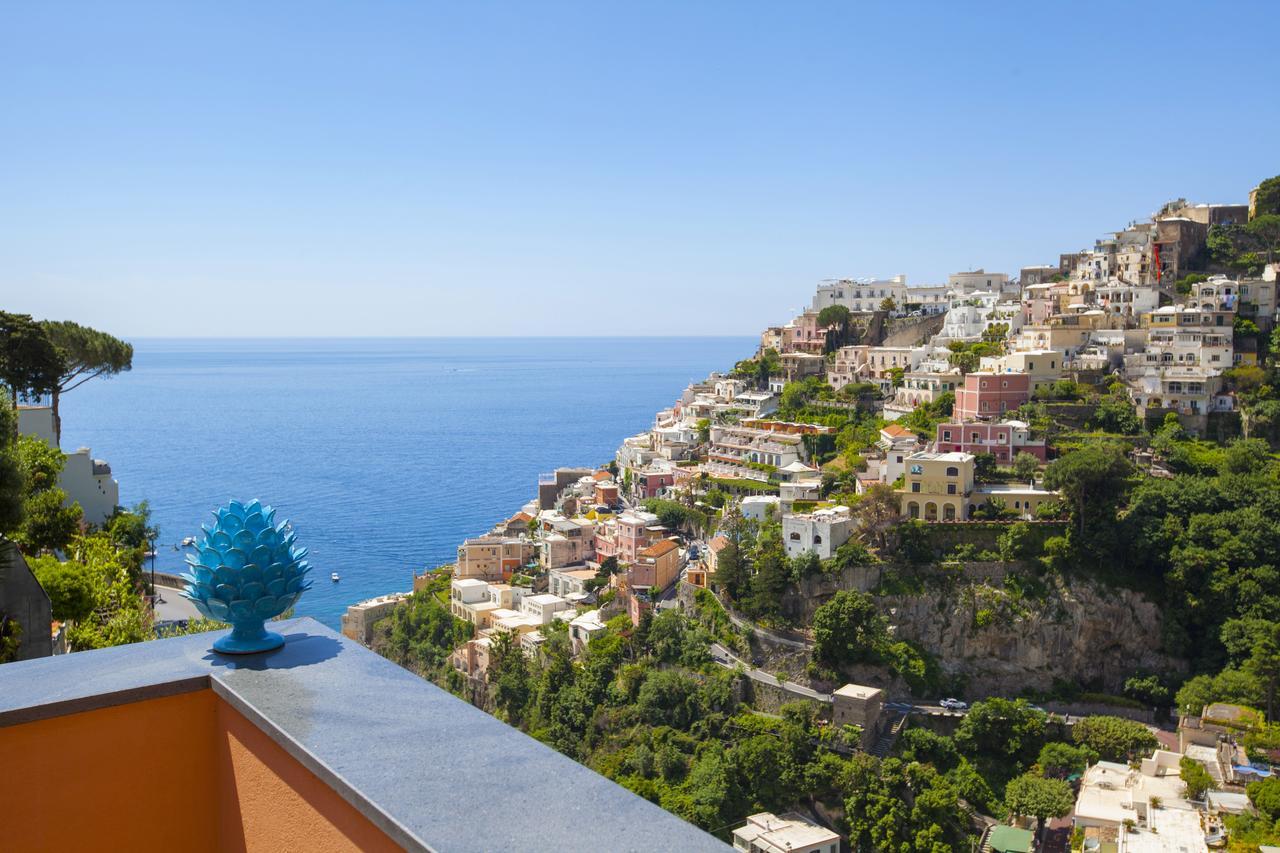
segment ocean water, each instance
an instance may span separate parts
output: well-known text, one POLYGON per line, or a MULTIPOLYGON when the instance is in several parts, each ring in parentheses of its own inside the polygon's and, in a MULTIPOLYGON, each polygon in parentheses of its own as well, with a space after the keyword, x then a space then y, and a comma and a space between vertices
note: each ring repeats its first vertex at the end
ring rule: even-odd
POLYGON ((211 509, 231 498, 260 498, 291 520, 313 563, 314 585, 296 609, 335 627, 348 603, 411 586, 411 574, 452 560, 460 540, 485 531, 535 495, 537 475, 559 466, 604 464, 624 437, 648 429, 657 410, 671 404, 687 383, 750 355, 755 342, 748 338, 523 339, 425 339, 135 340, 134 369, 115 378, 90 382, 62 398, 63 449, 87 446, 111 464, 125 506, 147 499, 160 532, 156 569, 176 572, 184 565, 176 543, 196 533, 211 509))

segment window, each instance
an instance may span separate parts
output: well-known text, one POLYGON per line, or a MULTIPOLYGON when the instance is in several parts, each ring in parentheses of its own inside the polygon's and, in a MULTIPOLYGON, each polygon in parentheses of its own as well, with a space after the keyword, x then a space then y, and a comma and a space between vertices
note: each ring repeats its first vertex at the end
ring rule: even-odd
POLYGON ((793 532, 789 534, 789 539, 792 541, 799 541, 801 537, 798 532, 793 532))
POLYGON ((919 464, 913 464, 910 468, 910 473, 918 475, 918 474, 922 474, 922 466, 919 464))
POLYGON ((943 430, 943 441, 951 441, 951 434, 950 430, 943 430))
POLYGON ((948 484, 947 489, 947 494, 952 495, 957 494, 957 488, 956 484, 948 484))
POLYGON ((946 470, 946 476, 951 477, 959 477, 959 472, 958 467, 954 466, 949 466, 946 470))
POLYGON ((814 544, 822 544, 822 539, 821 535, 815 534, 813 538, 814 544))
POLYGON ((921 490, 921 484, 918 482, 913 482, 911 485, 911 491, 918 494, 921 490))

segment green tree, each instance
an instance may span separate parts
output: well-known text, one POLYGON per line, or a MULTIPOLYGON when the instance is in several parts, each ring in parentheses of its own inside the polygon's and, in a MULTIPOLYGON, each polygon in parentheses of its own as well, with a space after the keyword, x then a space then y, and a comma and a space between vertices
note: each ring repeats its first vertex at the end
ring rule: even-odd
POLYGON ((64 357, 49 338, 41 324, 33 320, 29 315, 15 314, 0 311, 0 383, 9 390, 11 397, 20 400, 34 400, 53 392, 65 368, 64 357))
POLYGON ((497 631, 491 636, 490 661, 487 677, 490 688, 490 695, 496 709, 508 723, 519 728, 525 717, 525 712, 532 695, 531 678, 526 657, 523 652, 518 635, 513 631, 497 631))
POLYGON ((54 487, 31 494, 24 502, 24 521, 13 537, 26 554, 36 554, 45 550, 64 550, 79 531, 82 518, 82 510, 77 501, 66 506, 67 495, 62 489, 54 487))
POLYGON ((1184 797, 1189 800, 1202 800, 1207 791, 1213 788, 1214 782, 1212 777, 1200 762, 1186 756, 1180 758, 1180 777, 1184 785, 1184 797))
POLYGON ((87 567, 75 562, 60 562, 52 556, 31 558, 28 564, 50 599, 53 618, 63 621, 79 621, 89 618, 96 606, 95 581, 87 567))
POLYGON ((1087 766, 1097 761, 1097 753, 1085 745, 1075 745, 1058 741, 1044 744, 1041 749, 1036 762, 1042 774, 1048 777, 1063 778, 1074 773, 1083 773, 1087 766))
POLYGON ((731 599, 735 600, 740 599, 747 587, 749 577, 737 542, 730 538, 719 552, 716 561, 716 568, 713 581, 725 591, 731 599))
POLYGON ((23 503, 26 479, 16 452, 17 434, 17 414, 7 391, 0 389, 0 533, 16 531, 21 525, 24 517, 23 503))
POLYGON ((1125 695, 1146 705, 1163 708, 1168 706, 1171 696, 1169 689, 1164 685, 1159 677, 1154 675, 1138 675, 1126 679, 1123 689, 1125 695))
POLYGON ((790 572, 787 560, 779 542, 776 545, 763 549, 756 561, 755 572, 751 579, 751 590, 749 604, 750 611, 753 615, 774 618, 779 617, 781 610, 781 599, 790 583, 790 572))
POLYGON ((1247 795, 1254 806, 1263 817, 1272 822, 1280 821, 1280 778, 1273 776, 1264 780, 1250 783, 1246 789, 1247 795))
POLYGON ((1280 175, 1260 181, 1254 200, 1254 216, 1271 215, 1280 215, 1280 175))
POLYGON ((986 758, 997 757, 1002 760, 1030 763, 1038 753, 1044 740, 1046 714, 1032 707, 1025 699, 1013 700, 995 697, 974 703, 957 730, 954 739, 958 748, 967 755, 986 758))
POLYGON ((1158 746, 1157 739, 1146 726, 1138 722, 1118 717, 1101 715, 1088 717, 1075 724, 1072 733, 1073 739, 1079 744, 1087 746, 1096 752, 1104 761, 1126 761, 1134 757, 1146 757, 1158 746))
POLYGON ((133 346, 103 332, 68 321, 42 321, 40 326, 61 357, 63 367, 54 386, 50 389, 55 435, 59 442, 61 433, 60 396, 97 377, 114 375, 132 368, 133 346))
POLYGON ((996 479, 997 471, 997 460, 993 454, 985 452, 981 452, 974 455, 974 470, 975 478, 980 482, 990 482, 996 479))
POLYGON ((1015 476, 1021 481, 1032 482, 1039 470, 1040 460, 1034 455, 1025 451, 1021 451, 1014 457, 1012 466, 1015 476))
POLYGON ((888 638, 888 622, 878 611, 872 596, 855 590, 840 590, 827 602, 818 607, 813 616, 814 645, 812 654, 815 660, 832 667, 858 662, 879 660, 888 638))
POLYGON ((1253 638, 1253 644, 1249 656, 1243 664, 1243 670, 1259 682, 1265 689, 1267 721, 1274 721, 1276 687, 1280 680, 1280 622, 1267 622, 1257 628, 1253 638))
POLYGON ((83 513, 78 503, 67 504, 67 494, 56 485, 65 461, 65 454, 35 436, 19 436, 16 446, 16 459, 24 480, 22 519, 21 525, 9 533, 26 553, 33 554, 46 550, 64 550, 79 531, 83 513))
POLYGON ((1005 788, 1005 805, 1011 814, 1037 818, 1037 832, 1042 831, 1046 819, 1066 816, 1074 810, 1075 796, 1070 786, 1065 781, 1045 778, 1028 773, 1011 780, 1005 788))
POLYGON ((888 547, 890 532, 902 515, 899 497, 890 484, 876 483, 869 487, 853 507, 853 513, 857 521, 857 527, 860 536, 872 546, 883 551, 888 547))
POLYGON ((1095 531, 1103 527, 1110 527, 1117 507, 1123 500, 1133 468, 1120 449, 1113 444, 1089 444, 1059 458, 1049 465, 1045 472, 1044 483, 1049 489, 1060 490, 1071 511, 1072 519, 1082 537, 1087 530, 1095 531))
POLYGON ((1266 262, 1270 264, 1280 246, 1280 214, 1264 214, 1257 216, 1248 223, 1246 228, 1258 248, 1266 257, 1266 262))
POLYGON ((897 306, 895 300, 891 297, 886 297, 879 303, 879 310, 886 312, 892 312, 896 310, 897 306))
POLYGON ((849 309, 843 305, 833 305, 823 308, 819 313, 817 319, 818 326, 827 329, 826 350, 832 351, 846 345, 849 341, 851 319, 852 315, 849 309))

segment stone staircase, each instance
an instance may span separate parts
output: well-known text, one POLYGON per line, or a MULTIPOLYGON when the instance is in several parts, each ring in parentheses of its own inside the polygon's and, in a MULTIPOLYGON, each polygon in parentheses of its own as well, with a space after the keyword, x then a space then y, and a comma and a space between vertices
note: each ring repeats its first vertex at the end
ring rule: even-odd
POLYGON ((870 754, 883 759, 889 755, 898 736, 905 727, 907 722, 907 714, 900 712, 894 711, 886 726, 882 730, 878 738, 869 751, 870 754))

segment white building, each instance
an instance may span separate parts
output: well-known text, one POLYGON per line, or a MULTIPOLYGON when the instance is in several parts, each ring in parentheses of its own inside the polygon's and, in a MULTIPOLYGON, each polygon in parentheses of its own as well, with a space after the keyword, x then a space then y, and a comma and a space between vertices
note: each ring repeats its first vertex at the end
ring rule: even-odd
POLYGON ((918 311, 927 315, 943 313, 948 309, 951 289, 945 285, 934 285, 932 286, 913 286, 906 289, 905 303, 900 306, 903 312, 913 312, 918 311))
POLYGON ((521 613, 539 625, 549 624, 556 613, 570 608, 569 602, 556 595, 545 593, 537 595, 526 596, 521 605, 521 613))
POLYGON ((780 496, 768 495, 751 495, 743 498, 740 503, 740 510, 742 517, 760 521, 766 520, 770 514, 776 514, 781 500, 780 496))
POLYGON ((837 506, 802 514, 783 515, 783 536, 786 552, 789 557, 796 557, 813 550, 821 559, 831 559, 839 547, 851 537, 855 525, 849 507, 837 506))
MULTIPOLYGON (((66 504, 79 503, 83 511, 83 519, 90 524, 101 525, 111 517, 119 505, 119 484, 112 477, 111 467, 106 461, 93 458, 89 448, 83 447, 66 455, 63 469, 59 476, 58 486, 67 494, 66 504)), ((52 447, 56 447, 52 408, 44 406, 18 406, 18 433, 41 439, 52 447)))
POLYGON ((789 814, 780 817, 770 813, 761 813, 748 817, 745 825, 733 831, 733 845, 735 849, 752 853, 839 853, 841 839, 837 833, 807 821, 797 815, 789 814))
POLYGON ((1005 336, 1015 333, 1022 327, 1024 313, 1021 303, 1003 302, 1001 294, 987 290, 966 294, 954 294, 950 301, 944 324, 935 342, 979 340, 990 327, 1005 327, 1005 336))
POLYGON ((1199 811, 1183 798, 1184 786, 1180 778, 1179 764, 1180 754, 1158 750, 1154 756, 1143 760, 1141 769, 1134 769, 1125 764, 1101 761, 1088 768, 1081 779, 1073 820, 1074 827, 1085 830, 1086 841, 1094 827, 1118 830, 1119 852, 1207 850, 1199 811), (1129 821, 1136 825, 1137 832, 1128 832, 1124 828, 1129 821))
POLYGON ((908 291, 905 275, 899 275, 887 280, 857 279, 843 279, 824 282, 818 287, 812 302, 812 311, 819 312, 824 308, 841 304, 855 312, 870 312, 879 310, 884 298, 892 298, 899 310, 906 301, 908 291))
POLYGON ((892 483, 905 474, 906 468, 906 458, 920 449, 918 436, 914 432, 896 424, 891 423, 881 430, 877 445, 884 454, 884 460, 879 470, 879 483, 892 483))
POLYGON ((569 622, 569 630, 572 653, 576 655, 585 650, 591 639, 605 631, 606 625, 601 619, 599 610, 591 610, 579 615, 569 622))
POLYGON ((1018 288, 1010 283, 1009 276, 1003 273, 989 273, 980 268, 972 271, 955 273, 948 276, 947 289, 961 295, 982 292, 990 292, 1007 295, 1017 295, 1018 288))

